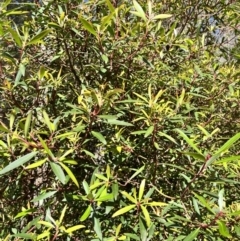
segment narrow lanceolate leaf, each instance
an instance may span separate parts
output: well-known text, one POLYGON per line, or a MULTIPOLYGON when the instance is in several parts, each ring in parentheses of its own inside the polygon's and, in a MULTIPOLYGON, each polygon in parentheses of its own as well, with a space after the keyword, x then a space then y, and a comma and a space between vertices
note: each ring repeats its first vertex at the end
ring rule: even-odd
POLYGON ((145 179, 143 180, 142 181, 140 185, 139 192, 139 203, 141 200, 144 192, 145 184, 146 180, 145 179))
POLYGON ((231 238, 231 236, 227 227, 225 223, 226 222, 221 221, 217 221, 219 229, 219 233, 223 236, 227 238, 231 238))
POLYGON ((89 216, 91 212, 91 205, 89 205, 82 216, 81 215, 80 221, 85 221, 89 216))
POLYGON ((41 194, 32 200, 31 202, 37 202, 41 200, 43 200, 50 197, 54 195, 57 191, 52 191, 50 192, 49 192, 41 194))
POLYGON ((44 121, 48 127, 50 131, 50 132, 54 131, 54 126, 52 122, 51 124, 51 122, 48 115, 45 111, 43 111, 43 115, 44 121))
POLYGON ((224 195, 223 197, 224 193, 224 189, 221 189, 218 194, 218 199, 219 211, 222 211, 225 205, 224 204, 224 195))
POLYGON ((59 219, 59 225, 58 223, 59 227, 62 222, 66 212, 67 206, 68 205, 65 205, 61 213, 61 215, 59 219))
POLYGON ((44 140, 39 136, 38 135, 38 139, 40 140, 42 146, 49 156, 53 159, 55 158, 53 154, 49 148, 48 147, 44 140))
POLYGON ((26 169, 30 169, 38 167, 44 164, 47 160, 48 159, 43 159, 45 160, 41 160, 31 164, 26 167, 26 169))
POLYGON ((93 27, 91 23, 90 23, 86 20, 80 17, 80 20, 84 28, 90 33, 96 36, 97 36, 97 34, 93 27))
POLYGON ((150 126, 147 130, 144 136, 144 138, 145 138, 152 134, 153 130, 154 130, 154 126, 150 126))
POLYGON ((108 143, 106 141, 102 134, 98 132, 93 131, 91 132, 94 137, 95 137, 101 142, 105 145, 108 143))
POLYGON ((135 207, 137 205, 130 205, 128 206, 127 206, 123 208, 122 208, 113 214, 112 217, 115 217, 123 214, 129 211, 135 207))
POLYGON ((76 178, 70 169, 64 164, 60 162, 59 163, 67 173, 71 179, 76 185, 79 189, 79 184, 76 178))
POLYGON ((102 240, 102 235, 101 226, 98 218, 94 217, 94 230, 96 233, 99 239, 102 240))
POLYGON ((161 14, 154 16, 153 20, 154 18, 154 20, 159 19, 164 19, 169 18, 173 15, 169 14, 161 14))
POLYGON ((61 182, 63 183, 61 184, 65 184, 65 182, 66 178, 63 171, 59 165, 53 162, 50 162, 50 167, 51 165, 52 170, 56 176, 60 181, 61 182))
POLYGON ((22 165, 32 159, 38 152, 33 152, 31 153, 30 153, 22 157, 21 157, 15 161, 11 163, 3 169, 0 171, 0 175, 2 175, 22 165))
POLYGON ((198 235, 199 231, 199 228, 197 229, 192 232, 187 236, 185 238, 183 241, 191 241, 195 239, 198 235))
POLYGON ((26 138, 28 136, 29 130, 31 123, 32 116, 32 112, 31 110, 28 114, 27 118, 26 119, 24 129, 24 134, 26 138))
POLYGON ((181 130, 180 129, 176 129, 176 130, 180 135, 189 145, 191 147, 195 150, 200 154, 203 155, 201 152, 193 142, 192 140, 188 138, 186 134, 181 130))
POLYGON ((13 38, 15 42, 18 46, 19 47, 21 48, 22 46, 22 41, 21 36, 20 36, 18 31, 13 30, 12 28, 8 28, 7 31, 11 33, 12 37, 13 38))
POLYGON ((141 208, 145 218, 147 226, 149 227, 151 224, 150 216, 146 208, 146 206, 145 208, 142 204, 141 207, 141 208))
POLYGON ((78 225, 71 227, 67 229, 66 228, 66 233, 71 233, 77 230, 81 229, 85 227, 84 225, 78 225))
POLYGON ((47 30, 44 30, 32 38, 27 44, 28 45, 37 44, 43 41, 42 40, 42 39, 47 36, 50 31, 52 30, 48 29, 45 29, 47 30))
POLYGON ((108 124, 114 125, 127 126, 133 126, 133 124, 127 122, 114 119, 109 119, 108 122, 108 124))
MULTIPOLYGON (((135 8, 137 12, 139 17, 141 17, 144 21, 148 20, 146 18, 146 16, 142 8, 139 3, 135 0, 133 0, 134 8, 135 8)), ((131 12, 134 13, 136 12, 131 12)))
POLYGON ((229 148, 233 146, 234 143, 240 139, 240 133, 238 133, 235 135, 224 144, 223 146, 218 149, 214 155, 220 154, 225 151, 229 149, 229 148))
POLYGON ((137 200, 134 199, 131 195, 124 191, 121 192, 123 196, 124 195, 126 197, 132 202, 136 204, 137 204, 137 200))

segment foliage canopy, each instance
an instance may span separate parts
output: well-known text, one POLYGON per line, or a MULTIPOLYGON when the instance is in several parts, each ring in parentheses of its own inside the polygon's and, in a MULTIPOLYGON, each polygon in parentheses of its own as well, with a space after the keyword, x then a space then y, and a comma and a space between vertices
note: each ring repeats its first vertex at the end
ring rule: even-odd
POLYGON ((162 240, 166 241, 185 240, 239 240, 240 199, 238 192, 240 171, 239 138, 238 128, 240 123, 239 106, 240 89, 239 82, 239 15, 240 5, 238 1, 194 1, 174 0, 170 1, 118 0, 85 1, 75 0, 37 1, 17 5, 10 0, 0 2, 0 95, 1 99, 0 114, 0 179, 1 183, 0 236, 2 240, 133 240, 162 240))

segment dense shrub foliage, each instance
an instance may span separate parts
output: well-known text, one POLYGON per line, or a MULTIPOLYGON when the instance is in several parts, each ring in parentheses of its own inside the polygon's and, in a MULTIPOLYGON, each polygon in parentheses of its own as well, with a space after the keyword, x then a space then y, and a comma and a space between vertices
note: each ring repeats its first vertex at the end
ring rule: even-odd
POLYGON ((196 1, 174 0, 170 1, 122 0, 81 1, 60 0, 27 2, 20 4, 10 0, 0 2, 0 95, 1 99, 0 114, 1 118, 0 127, 0 236, 1 240, 130 240, 183 241, 200 240, 240 240, 240 207, 239 186, 240 182, 239 127, 240 120, 239 49, 239 15, 240 5, 238 1, 196 1))

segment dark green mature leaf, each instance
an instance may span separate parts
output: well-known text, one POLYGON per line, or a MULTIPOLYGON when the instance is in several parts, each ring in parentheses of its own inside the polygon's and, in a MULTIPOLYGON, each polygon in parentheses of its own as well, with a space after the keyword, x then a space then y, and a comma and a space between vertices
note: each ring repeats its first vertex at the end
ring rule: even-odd
POLYGON ((32 152, 28 154, 27 154, 24 156, 23 156, 11 163, 3 169, 0 171, 0 175, 2 175, 9 172, 10 171, 17 168, 22 165, 24 164, 33 158, 38 152, 32 152))

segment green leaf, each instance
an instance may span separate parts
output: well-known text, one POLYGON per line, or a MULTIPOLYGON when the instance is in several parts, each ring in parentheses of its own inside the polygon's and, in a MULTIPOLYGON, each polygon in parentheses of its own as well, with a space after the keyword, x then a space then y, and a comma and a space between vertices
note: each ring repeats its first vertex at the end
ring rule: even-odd
POLYGON ((219 230, 219 233, 223 236, 227 238, 231 238, 231 236, 227 227, 225 223, 226 222, 221 221, 217 221, 219 230))
POLYGON ((50 31, 51 33, 51 30, 49 29, 45 29, 47 30, 44 30, 32 38, 27 44, 28 45, 36 44, 41 43, 43 38, 47 36, 50 31))
POLYGON ((66 178, 63 171, 59 165, 53 162, 50 162, 50 167, 51 165, 52 170, 56 176, 61 182, 63 184, 65 184, 66 178))
POLYGON ((44 140, 39 136, 38 137, 38 138, 40 141, 44 149, 51 158, 54 159, 55 158, 53 154, 46 144, 44 140))
POLYGON ((36 239, 36 235, 35 234, 25 233, 18 233, 11 236, 16 237, 22 238, 27 240, 31 239, 29 240, 35 240, 36 239))
POLYGON ((123 214, 129 211, 135 207, 137 206, 135 205, 128 205, 130 206, 125 206, 127 207, 122 208, 113 214, 112 217, 115 217, 123 214))
POLYGON ((89 205, 83 214, 80 219, 80 221, 85 221, 89 216, 91 212, 91 205, 89 205))
POLYGON ((58 224, 60 227, 60 225, 62 222, 66 212, 67 206, 68 205, 65 205, 61 213, 58 224))
POLYGON ((177 145, 177 142, 173 139, 175 138, 173 138, 167 134, 163 132, 158 131, 160 132, 157 133, 161 136, 164 136, 165 137, 169 140, 177 145))
POLYGON ((179 129, 176 129, 176 130, 180 135, 189 145, 191 147, 195 150, 201 155, 203 155, 201 152, 193 142, 193 141, 189 139, 183 131, 179 129))
POLYGON ((84 28, 90 33, 96 36, 97 36, 97 34, 93 27, 91 23, 90 23, 86 20, 80 17, 80 20, 84 28))
POLYGON ((197 200, 193 197, 192 198, 194 209, 200 216, 200 212, 197 200))
POLYGON ((172 15, 170 14, 158 14, 160 15, 155 15, 153 19, 155 20, 160 19, 164 19, 172 17, 172 15))
POLYGON ((57 191, 53 191, 49 192, 43 193, 38 196, 32 200, 30 201, 33 202, 37 202, 41 200, 43 200, 50 197, 54 195, 57 191))
POLYGON ((153 130, 154 130, 154 126, 150 126, 146 131, 145 136, 144 134, 144 138, 145 138, 152 134, 153 130))
POLYGON ((45 163, 47 160, 48 159, 43 159, 45 160, 41 160, 31 164, 26 167, 26 169, 30 169, 38 167, 45 163))
POLYGON ((102 134, 98 132, 93 131, 91 132, 94 137, 95 137, 101 142, 105 145, 108 143, 106 141, 102 134))
POLYGON ((52 223, 45 221, 42 220, 38 221, 38 223, 50 228, 54 228, 54 225, 52 223))
POLYGON ((225 205, 224 200, 224 195, 223 197, 224 193, 224 189, 221 189, 218 194, 218 199, 219 211, 222 211, 225 205))
POLYGON ((132 124, 127 122, 114 119, 108 119, 108 124, 114 125, 127 126, 135 126, 132 124))
MULTIPOLYGON (((133 3, 135 8, 137 12, 139 17, 140 17, 145 21, 147 21, 146 16, 142 8, 139 3, 135 0, 133 0, 133 3)), ((137 13, 135 12, 130 12, 133 13, 137 13)))
POLYGON ((44 121, 48 127, 50 131, 50 132, 54 131, 54 126, 52 122, 51 124, 51 122, 48 115, 45 111, 42 112, 43 114, 44 121))
POLYGON ((98 218, 94 217, 94 230, 96 233, 99 239, 102 240, 102 235, 101 226, 98 218))
POLYGON ((98 198, 95 199, 96 201, 101 202, 105 201, 109 201, 113 199, 113 194, 112 193, 108 193, 110 194, 102 195, 98 198))
POLYGON ((137 204, 137 200, 136 200, 129 194, 125 191, 122 191, 121 194, 128 198, 130 201, 136 204, 137 204))
POLYGON ((28 115, 25 122, 24 130, 24 134, 26 138, 27 138, 29 131, 29 130, 31 123, 32 115, 32 111, 29 111, 28 115))
POLYGON ((38 152, 33 152, 31 153, 24 155, 26 156, 21 157, 15 161, 11 163, 10 164, 0 171, 0 175, 2 175, 22 165, 32 159, 38 152))
POLYGON ((79 189, 79 184, 76 178, 70 169, 64 164, 60 162, 59 163, 67 173, 71 179, 76 185, 79 189))
MULTIPOLYGON (((11 33, 12 37, 13 38, 15 42, 18 46, 19 47, 21 48, 22 46, 22 40, 20 35, 18 31, 13 30, 12 28, 8 28, 7 31, 11 33)), ((17 30, 17 27, 16 28, 17 30)))
POLYGON ((71 233, 75 231, 86 227, 83 225, 77 225, 72 227, 71 227, 67 229, 66 228, 66 233, 71 233))
POLYGON ((142 204, 141 207, 141 208, 143 212, 146 222, 147 226, 150 227, 151 223, 150 216, 146 208, 146 206, 145 208, 142 204))
POLYGON ((145 185, 146 180, 145 179, 143 180, 142 181, 140 185, 139 192, 139 202, 140 202, 143 196, 145 185))
POLYGON ((129 181, 133 179, 133 178, 139 174, 145 169, 145 165, 143 166, 136 171, 129 179, 129 181))
POLYGON ((230 139, 221 147, 216 151, 214 155, 217 155, 222 153, 230 148, 235 142, 239 140, 240 136, 240 133, 239 133, 235 135, 230 139))
POLYGON ((185 238, 183 241, 191 241, 195 239, 198 235, 200 228, 197 229, 193 231, 187 236, 185 238))

